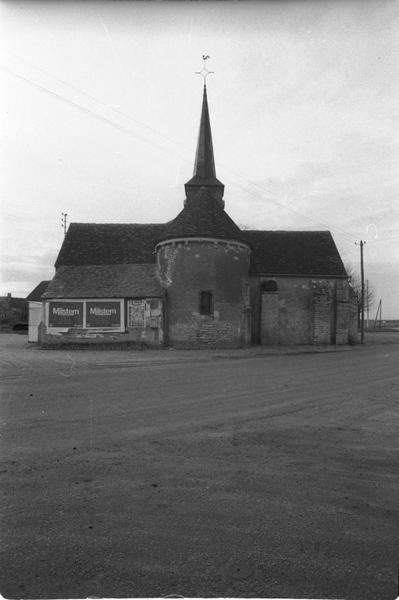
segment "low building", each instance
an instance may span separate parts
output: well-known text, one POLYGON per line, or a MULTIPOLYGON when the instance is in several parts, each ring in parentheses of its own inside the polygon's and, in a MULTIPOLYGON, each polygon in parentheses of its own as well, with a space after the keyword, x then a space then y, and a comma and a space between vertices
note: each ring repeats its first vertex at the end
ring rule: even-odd
POLYGON ((204 87, 199 134, 193 176, 185 185, 184 209, 171 221, 163 224, 101 224, 71 223, 55 264, 56 273, 43 295, 43 323, 41 339, 46 343, 76 343, 133 342, 155 347, 166 345, 179 348, 238 347, 252 344, 344 344, 354 341, 353 316, 354 309, 347 274, 331 234, 327 231, 242 231, 225 211, 224 186, 216 175, 206 87, 204 87))
POLYGON ((42 296, 48 287, 49 281, 41 281, 27 297, 26 300, 28 302, 29 312, 28 342, 39 342, 39 329, 40 323, 42 323, 44 319, 42 296))
POLYGON ((28 328, 28 302, 23 298, 13 297, 11 293, 8 293, 7 296, 0 297, 0 331, 4 332, 19 331, 26 331, 28 328))

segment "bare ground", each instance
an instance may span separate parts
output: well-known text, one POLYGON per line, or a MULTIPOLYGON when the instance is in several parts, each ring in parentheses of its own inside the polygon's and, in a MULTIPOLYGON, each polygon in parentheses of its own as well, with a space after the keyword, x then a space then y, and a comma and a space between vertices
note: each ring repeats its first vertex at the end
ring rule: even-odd
POLYGON ((24 336, 0 336, 0 355, 4 371, 1 408, 1 532, 0 593, 9 598, 137 597, 179 594, 186 596, 291 597, 389 600, 397 597, 398 455, 398 333, 369 335, 364 346, 334 352, 302 353, 297 349, 200 353, 164 351, 151 353, 42 351, 28 346, 24 336))

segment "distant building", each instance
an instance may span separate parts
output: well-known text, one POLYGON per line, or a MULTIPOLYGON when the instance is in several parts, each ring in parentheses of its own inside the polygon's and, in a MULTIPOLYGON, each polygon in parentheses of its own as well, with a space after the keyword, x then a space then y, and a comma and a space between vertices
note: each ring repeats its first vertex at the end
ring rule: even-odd
POLYGON ((162 224, 99 224, 71 223, 55 263, 56 273, 43 295, 44 321, 42 341, 49 343, 133 341, 156 347, 166 345, 183 348, 222 347, 239 347, 250 344, 345 344, 354 340, 356 312, 351 297, 347 274, 330 231, 242 231, 226 213, 224 207, 224 186, 216 176, 206 88, 204 87, 200 125, 193 177, 185 184, 184 208, 172 221, 162 224))
POLYGON ((27 297, 29 308, 29 319, 28 342, 39 342, 39 324, 44 321, 43 303, 41 299, 42 295, 46 290, 50 281, 41 281, 27 297))
POLYGON ((8 293, 7 296, 0 297, 0 331, 22 331, 28 328, 28 304, 26 300, 22 298, 12 297, 12 293, 8 293))

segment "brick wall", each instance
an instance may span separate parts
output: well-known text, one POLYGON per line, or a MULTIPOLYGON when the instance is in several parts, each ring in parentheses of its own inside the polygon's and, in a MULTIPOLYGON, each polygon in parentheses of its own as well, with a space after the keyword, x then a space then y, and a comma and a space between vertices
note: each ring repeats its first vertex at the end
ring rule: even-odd
POLYGON ((252 342, 266 345, 281 344, 312 344, 312 322, 311 318, 312 296, 311 278, 290 277, 251 276, 251 285, 252 327, 252 342), (277 292, 261 292, 261 285, 267 280, 274 280, 277 284, 277 292))
POLYGON ((157 269, 160 281, 166 290, 167 334, 169 346, 178 347, 240 347, 250 342, 250 318, 246 296, 246 286, 248 286, 249 248, 239 243, 205 239, 201 240, 189 240, 165 244, 159 247, 157 258, 157 269), (211 291, 213 298, 213 315, 200 315, 200 291, 211 291))
POLYGON ((78 327, 72 327, 66 330, 54 330, 54 328, 47 328, 43 322, 39 328, 39 340, 42 344, 55 346, 59 346, 71 344, 78 345, 91 345, 128 344, 149 347, 159 347, 163 345, 164 341, 163 303, 161 298, 142 298, 134 301, 142 303, 145 307, 142 323, 136 322, 129 323, 128 309, 129 299, 125 303, 125 322, 123 327, 124 331, 108 331, 105 329, 98 329, 78 327))
POLYGON ((312 320, 312 344, 331 344, 331 329, 334 307, 334 303, 329 282, 327 281, 312 281, 312 292, 313 298, 311 314, 312 320))
POLYGON ((154 330, 143 335, 137 332, 130 331, 122 332, 94 332, 91 330, 75 328, 68 330, 70 331, 54 334, 48 333, 45 329, 44 323, 40 327, 40 342, 45 345, 53 346, 80 345, 90 345, 97 346, 115 344, 125 345, 129 344, 140 347, 158 347, 162 345, 158 331, 154 330))
POLYGON ((280 340, 279 323, 279 293, 278 292, 265 292, 261 293, 261 319, 260 326, 261 332, 260 343, 264 345, 269 345, 278 344, 280 340))
POLYGON ((356 337, 353 332, 353 311, 348 283, 345 279, 315 279, 303 277, 283 277, 251 276, 252 338, 252 343, 272 344, 326 344, 335 343, 340 344, 353 343, 356 337), (261 292, 261 284, 267 280, 274 280, 277 284, 277 292, 261 292))

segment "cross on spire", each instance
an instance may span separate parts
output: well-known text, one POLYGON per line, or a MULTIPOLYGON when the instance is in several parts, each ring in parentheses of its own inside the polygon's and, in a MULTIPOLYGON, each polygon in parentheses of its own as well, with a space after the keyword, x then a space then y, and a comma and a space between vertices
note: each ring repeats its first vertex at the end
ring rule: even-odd
POLYGON ((213 72, 208 70, 206 66, 206 61, 211 58, 210 57, 209 55, 202 55, 203 65, 202 71, 194 72, 199 75, 202 76, 204 82, 204 86, 206 86, 206 80, 209 75, 215 73, 213 72))
POLYGON ((198 194, 199 188, 205 187, 207 191, 215 201, 223 207, 224 205, 223 198, 224 184, 217 179, 216 173, 211 130, 208 105, 206 83, 206 77, 213 72, 209 71, 206 67, 206 61, 210 57, 203 54, 204 67, 202 71, 198 72, 204 79, 203 97, 199 132, 195 159, 193 177, 185 184, 186 196, 188 201, 198 194))

